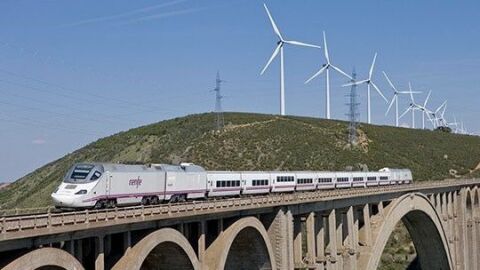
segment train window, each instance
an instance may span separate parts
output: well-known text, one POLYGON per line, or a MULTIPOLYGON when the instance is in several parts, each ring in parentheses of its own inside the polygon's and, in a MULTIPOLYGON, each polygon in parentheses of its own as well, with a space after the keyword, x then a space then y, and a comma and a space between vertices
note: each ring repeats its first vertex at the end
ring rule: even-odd
POLYGON ((298 184, 308 184, 313 183, 313 179, 311 178, 300 178, 298 179, 297 180, 298 184))
POLYGON ((77 179, 81 180, 85 179, 93 168, 95 166, 91 165, 77 165, 74 169, 72 173, 70 178, 77 180, 77 179))
POLYGON ((90 180, 96 180, 100 178, 102 174, 98 171, 95 171, 91 177, 90 180))
POLYGON ((353 180, 354 181, 359 182, 357 181, 362 181, 365 179, 362 177, 354 177, 353 180))
POLYGON ((366 180, 371 181, 375 181, 378 179, 374 176, 371 176, 366 178, 368 179, 366 180))
POLYGON ((389 180, 388 176, 380 176, 380 180, 389 180))
POLYGON ((263 186, 268 185, 268 180, 264 179, 261 179, 257 180, 252 180, 252 185, 255 186, 263 186))
POLYGON ((347 177, 339 177, 338 179, 337 177, 337 182, 348 182, 349 178, 347 177))
POLYGON ((296 179, 292 176, 277 176, 277 182, 294 182, 295 180, 296 179))
POLYGON ((331 183, 332 181, 332 179, 330 178, 319 178, 319 182, 322 183, 331 183))

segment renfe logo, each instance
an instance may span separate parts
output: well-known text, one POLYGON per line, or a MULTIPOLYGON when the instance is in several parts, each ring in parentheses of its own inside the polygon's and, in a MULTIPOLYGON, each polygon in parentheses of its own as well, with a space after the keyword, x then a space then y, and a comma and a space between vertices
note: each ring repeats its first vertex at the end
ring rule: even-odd
POLYGON ((138 188, 142 183, 142 178, 141 180, 139 176, 137 179, 130 179, 129 182, 129 186, 135 186, 138 190, 138 188))

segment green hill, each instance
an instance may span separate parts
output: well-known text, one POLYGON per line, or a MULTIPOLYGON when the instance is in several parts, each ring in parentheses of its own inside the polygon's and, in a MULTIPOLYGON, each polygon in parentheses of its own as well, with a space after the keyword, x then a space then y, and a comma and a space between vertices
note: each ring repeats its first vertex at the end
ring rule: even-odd
POLYGON ((44 166, 18 180, 0 191, 0 209, 46 206, 50 204, 50 194, 58 185, 66 171, 73 163, 87 161, 133 163, 166 163, 193 162, 212 170, 342 170, 349 166, 356 168, 368 166, 369 170, 377 170, 383 167, 395 167, 410 168, 413 172, 415 181, 434 179, 452 178, 452 173, 458 176, 467 176, 471 173, 479 174, 480 156, 480 137, 456 135, 438 132, 381 126, 363 125, 359 126, 360 140, 359 146, 352 149, 346 144, 347 132, 347 122, 290 116, 284 117, 269 115, 239 113, 225 113, 226 126, 221 132, 214 129, 214 114, 191 115, 133 129, 101 139, 44 166))

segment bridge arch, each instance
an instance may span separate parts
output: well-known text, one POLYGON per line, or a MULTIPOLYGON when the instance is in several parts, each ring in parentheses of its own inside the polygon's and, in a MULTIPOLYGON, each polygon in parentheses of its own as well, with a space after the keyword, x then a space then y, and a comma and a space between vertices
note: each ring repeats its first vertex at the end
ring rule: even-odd
POLYGON ((84 270, 84 268, 76 258, 67 252, 61 249, 55 248, 46 247, 44 248, 40 248, 27 253, 20 257, 16 259, 4 267, 3 270, 16 270, 20 269, 25 270, 56 269, 69 270, 84 270))
POLYGON ((276 267, 273 250, 266 230, 262 223, 255 217, 246 217, 237 221, 226 229, 210 246, 206 252, 206 262, 210 270, 218 270, 223 269, 227 270, 234 269, 276 269, 276 267))
POLYGON ((151 233, 145 237, 129 250, 115 265, 111 270, 118 270, 127 269, 132 270, 149 269, 151 265, 155 269, 165 269, 200 270, 200 264, 194 250, 188 241, 179 231, 169 228, 164 228, 151 233))
POLYGON ((383 252, 389 238, 398 222, 402 220, 410 234, 416 249, 419 262, 421 269, 453 269, 452 258, 445 230, 441 222, 441 218, 429 200, 425 195, 418 193, 411 193, 403 196, 393 201, 385 210, 385 215, 380 223, 374 229, 377 236, 369 252, 361 253, 359 258, 363 265, 367 266, 363 269, 377 269, 383 252))

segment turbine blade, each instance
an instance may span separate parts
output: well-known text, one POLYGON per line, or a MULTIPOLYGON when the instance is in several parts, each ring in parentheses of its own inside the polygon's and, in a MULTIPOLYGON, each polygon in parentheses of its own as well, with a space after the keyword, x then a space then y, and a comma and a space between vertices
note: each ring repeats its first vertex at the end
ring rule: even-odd
POLYGON ((410 105, 399 117, 400 120, 404 115, 406 115, 411 109, 410 105))
POLYGON ((407 83, 409 84, 409 89, 410 97, 412 102, 415 103, 412 90, 411 82, 407 83))
POLYGON ((403 94, 411 94, 409 93, 414 94, 419 94, 423 92, 420 91, 399 91, 396 93, 403 94))
POLYGON ((393 105, 396 98, 398 98, 396 93, 395 95, 394 93, 394 95, 391 101, 385 114, 385 116, 388 115, 389 112, 393 105))
POLYGON ((319 46, 315 45, 301 42, 297 41, 289 40, 285 40, 287 41, 283 41, 288 44, 293 45, 308 47, 317 48, 322 48, 319 46))
POLYGON ((276 48, 273 53, 272 55, 265 66, 262 70, 260 74, 263 75, 263 74, 266 70, 273 60, 278 54, 282 45, 284 44, 280 43, 276 48))
POLYGON ((446 106, 447 101, 443 102, 435 111, 435 113, 438 113, 445 104, 446 106))
POLYGON ((388 99, 386 98, 380 90, 375 83, 371 82, 371 84, 375 89, 381 96, 385 101, 387 103, 388 103, 388 99))
POLYGON ((430 90, 424 102, 424 103, 423 107, 427 107, 426 106, 431 94, 431 90, 430 90))
POLYGON ((443 112, 442 110, 441 117, 443 118, 444 117, 444 113, 445 113, 447 107, 447 103, 445 101, 445 106, 443 108, 443 112))
POLYGON ((368 82, 368 80, 361 80, 363 81, 358 81, 345 84, 342 85, 342 87, 346 87, 356 85, 358 85, 368 82))
POLYGON ((270 12, 265 3, 264 2, 264 7, 266 11, 270 21, 275 33, 278 37, 279 39, 283 41, 283 39, 279 30, 270 12))
POLYGON ((339 68, 335 66, 331 65, 330 65, 332 68, 338 72, 351 80, 352 80, 352 77, 343 71, 339 68))
POLYGON ((306 81, 305 80, 305 84, 307 84, 312 80, 321 74, 327 69, 328 65, 328 64, 323 67, 316 73, 312 76, 306 81))
POLYGON ((397 90, 389 78, 385 72, 384 70, 383 72, 384 76, 393 90, 396 92, 398 92, 397 90))
POLYGON ((373 74, 373 71, 375 64, 377 56, 377 53, 375 53, 371 66, 369 72, 369 79, 371 79, 373 74))
POLYGON ((324 48, 325 59, 326 58, 328 65, 330 62, 328 50, 327 44, 326 35, 325 31, 323 31, 323 34, 324 48))
POLYGON ((425 114, 426 114, 429 121, 432 122, 432 119, 430 115, 430 112, 425 112, 425 114))

